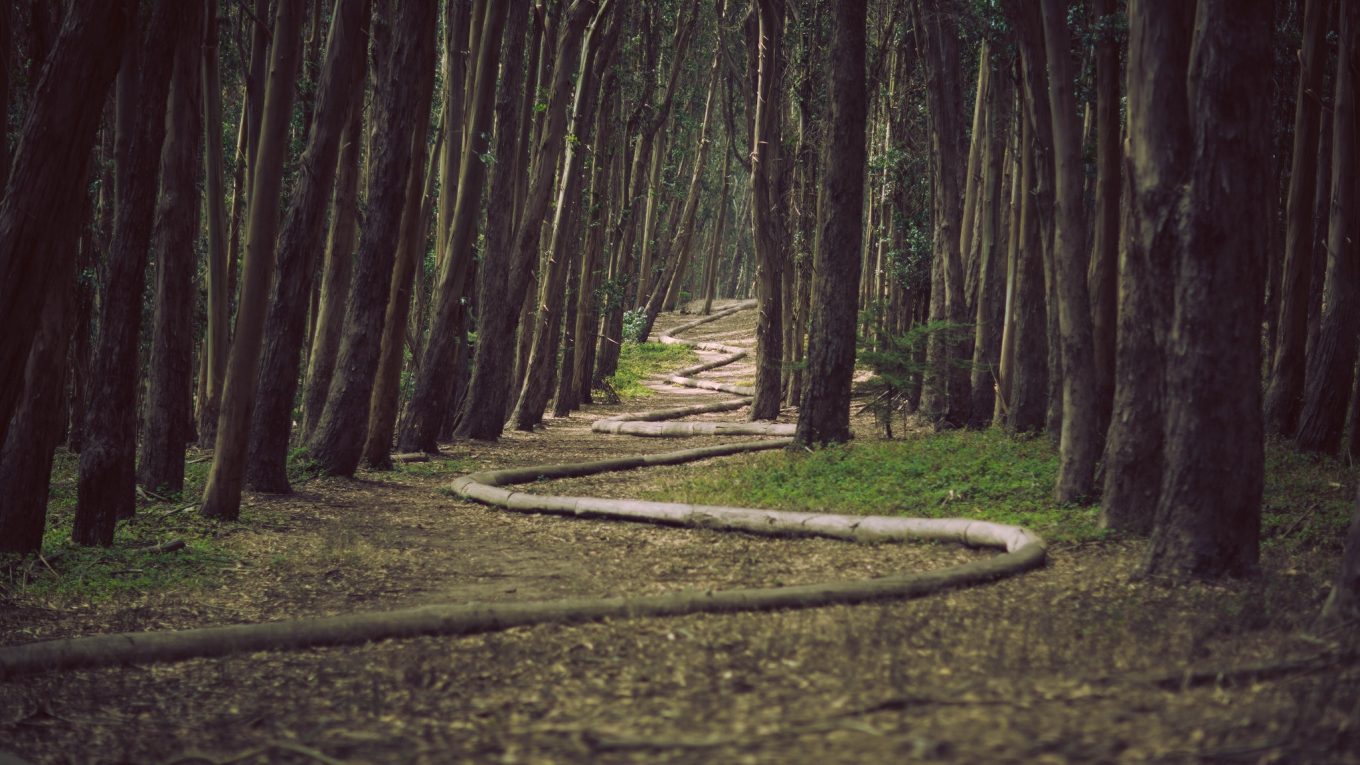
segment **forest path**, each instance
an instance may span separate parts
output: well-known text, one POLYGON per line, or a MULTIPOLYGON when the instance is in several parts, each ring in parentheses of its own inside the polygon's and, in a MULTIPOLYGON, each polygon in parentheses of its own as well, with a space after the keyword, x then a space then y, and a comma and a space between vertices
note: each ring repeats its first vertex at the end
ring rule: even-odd
MULTIPOLYGON (((1287 687, 1247 688, 1231 702, 1216 688, 1175 693, 1139 685, 1101 685, 1091 678, 1170 669, 1192 662, 1270 658, 1282 646, 1278 639, 1222 644, 1222 603, 1254 596, 1220 587, 1173 591, 1128 582, 1139 548, 1108 543, 1069 550, 1027 576, 923 599, 767 613, 710 614, 526 627, 458 638, 426 637, 333 648, 251 654, 143 667, 50 673, 0 683, 0 742, 33 762, 316 762, 310 751, 340 762, 789 762, 848 763, 913 760, 995 762, 1160 761, 1214 738, 1275 730, 1299 702, 1287 687)), ((655 397, 625 406, 591 406, 533 433, 508 432, 500 442, 448 444, 438 459, 350 479, 314 479, 289 497, 250 496, 244 523, 221 527, 219 542, 242 561, 215 585, 52 610, 33 607, 0 612, 0 644, 80 634, 262 621, 473 600, 498 603, 818 582, 938 569, 993 555, 953 545, 852 545, 825 539, 760 538, 711 530, 509 513, 451 497, 445 490, 452 476, 470 471, 670 451, 675 441, 594 434, 589 425, 602 416, 727 398, 708 391, 659 386, 655 397)), ((633 497, 650 474, 703 469, 701 464, 555 482, 551 490, 633 497)), ((688 336, 729 342, 750 337, 752 316, 746 311, 688 336)), ((716 373, 740 383, 754 376, 748 360, 716 373)), ((663 314, 658 332, 687 319, 663 314)), ((728 438, 695 437, 684 446, 719 443, 728 438)), ((741 421, 737 411, 705 418, 741 421)))

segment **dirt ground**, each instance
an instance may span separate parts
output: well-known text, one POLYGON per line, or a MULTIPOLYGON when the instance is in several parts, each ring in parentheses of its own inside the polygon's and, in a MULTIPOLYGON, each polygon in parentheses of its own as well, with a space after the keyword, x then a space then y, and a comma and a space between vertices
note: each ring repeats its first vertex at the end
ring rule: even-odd
MULTIPOLYGON (((0 749, 35 763, 500 763, 1223 762, 1360 763, 1360 674, 1354 662, 1333 658, 1335 636, 1308 634, 1336 559, 1271 559, 1258 581, 1171 587, 1129 579, 1142 550, 1138 542, 1106 542, 1053 548, 1047 568, 997 583, 904 602, 783 612, 614 621, 576 626, 537 626, 472 637, 410 639, 368 645, 34 676, 0 684, 0 749)), ((591 434, 590 421, 626 411, 713 400, 724 395, 663 386, 653 398, 624 405, 594 405, 531 434, 510 431, 500 442, 447 444, 438 459, 394 472, 305 482, 294 496, 248 496, 250 523, 227 527, 219 541, 243 560, 212 586, 140 595, 60 610, 0 600, 0 644, 96 633, 214 625, 442 603, 637 594, 850 579, 949 566, 989 553, 943 545, 854 545, 827 540, 762 538, 716 531, 514 514, 456 499, 443 490, 453 476, 479 468, 575 461, 717 443, 728 438, 646 439, 591 434)), ((650 479, 646 471, 553 483, 553 492, 625 497, 650 479)), ((748 311, 692 331, 688 337, 749 345, 753 317, 748 311)), ((749 362, 706 373, 706 377, 746 383, 755 374, 749 362)), ((856 423, 859 438, 875 438, 868 421, 856 423)), ((662 316, 657 327, 675 326, 686 317, 662 316)), ((700 463, 656 470, 703 471, 700 463)))

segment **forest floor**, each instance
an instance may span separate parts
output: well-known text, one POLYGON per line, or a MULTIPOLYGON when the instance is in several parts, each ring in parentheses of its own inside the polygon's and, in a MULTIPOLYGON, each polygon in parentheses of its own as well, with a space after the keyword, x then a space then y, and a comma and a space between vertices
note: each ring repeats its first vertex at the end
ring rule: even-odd
MULTIPOLYGON (((1307 633, 1338 559, 1333 551, 1266 555, 1263 576, 1251 581, 1172 586, 1131 580, 1143 547, 1134 539, 1052 544, 1046 568, 995 583, 909 601, 792 611, 534 626, 469 637, 396 640, 366 645, 41 675, 0 683, 0 749, 35 763, 304 763, 961 762, 1360 762, 1360 667, 1336 657, 1331 637, 1307 633)), ((0 645, 95 633, 182 628, 468 601, 520 601, 845 580, 950 566, 989 553, 948 545, 863 545, 510 513, 454 498, 444 490, 452 477, 475 469, 584 460, 697 446, 731 438, 647 439, 592 434, 589 423, 598 417, 720 398, 724 395, 658 385, 656 395, 614 406, 594 405, 533 433, 509 432, 498 443, 452 443, 434 460, 349 479, 311 478, 289 496, 248 495, 244 522, 213 527, 210 558, 226 562, 201 580, 95 596, 15 587, 0 590, 0 645)), ((624 497, 707 470, 703 463, 553 483, 551 492, 624 497)), ((754 316, 747 311, 692 331, 687 337, 749 345, 754 316)), ((754 368, 741 362, 706 375, 749 382, 754 368)), ((868 418, 855 421, 857 439, 878 438, 868 418)), ((665 314, 659 331, 685 319, 665 314)))

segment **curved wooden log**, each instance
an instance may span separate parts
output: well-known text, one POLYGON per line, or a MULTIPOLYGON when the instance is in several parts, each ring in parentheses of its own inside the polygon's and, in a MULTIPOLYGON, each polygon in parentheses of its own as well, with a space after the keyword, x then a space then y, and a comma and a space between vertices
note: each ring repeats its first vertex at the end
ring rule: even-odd
MULTIPOLYGON (((821 514, 659 502, 534 494, 505 488, 519 484, 687 462, 740 453, 788 447, 792 438, 733 443, 608 460, 484 471, 460 477, 450 487, 461 496, 514 511, 616 519, 781 536, 819 536, 864 543, 926 540, 1000 549, 1001 555, 939 570, 852 581, 717 591, 686 591, 642 597, 568 599, 519 603, 438 605, 399 610, 161 632, 128 633, 45 641, 0 648, 0 681, 42 671, 84 669, 259 651, 357 644, 376 640, 433 635, 466 635, 544 623, 570 624, 605 619, 802 608, 890 599, 904 599, 986 582, 1042 566, 1046 556, 1044 540, 1024 528, 981 521, 821 514)), ((692 425, 729 426, 733 423, 664 423, 686 415, 742 408, 745 400, 660 410, 596 422, 596 431, 628 433, 633 427, 692 425)), ((691 328, 749 306, 745 305, 685 325, 691 328)))

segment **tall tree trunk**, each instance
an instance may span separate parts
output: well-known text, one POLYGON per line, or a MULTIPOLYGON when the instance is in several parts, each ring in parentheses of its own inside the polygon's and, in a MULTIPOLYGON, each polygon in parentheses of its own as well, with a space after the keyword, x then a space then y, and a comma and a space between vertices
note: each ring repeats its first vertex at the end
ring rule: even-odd
POLYGON ((831 14, 829 109, 825 130, 820 213, 813 269, 811 329, 809 333, 807 372, 795 435, 796 443, 807 445, 848 441, 851 436, 849 422, 851 384, 854 371, 857 311, 866 152, 865 124, 867 112, 865 61, 867 3, 863 0, 849 0, 836 4, 831 14))
POLYGON ((1164 472, 1157 514, 1144 568, 1148 575, 1188 575, 1208 577, 1251 574, 1257 569, 1264 459, 1261 399, 1261 324, 1267 220, 1273 195, 1261 193, 1269 174, 1260 159, 1268 155, 1270 116, 1269 101, 1258 85, 1269 77, 1273 4, 1267 0, 1200 0, 1186 81, 1192 136, 1185 215, 1180 222, 1181 239, 1175 281, 1175 304, 1167 357, 1164 472))
MULTIPOLYGON (((326 209, 336 174, 341 140, 354 110, 361 109, 366 67, 365 54, 370 1, 366 0, 338 0, 332 17, 323 68, 318 85, 316 107, 278 247, 277 267, 264 326, 264 342, 257 385, 258 396, 251 418, 244 476, 247 485, 258 491, 285 493, 290 490, 286 467, 305 326, 307 298, 311 293, 316 253, 321 249, 326 209)), ((329 284, 326 307, 328 314, 336 313, 335 299, 339 284, 329 284)), ((319 325, 318 333, 335 331, 330 314, 319 325)), ((340 237, 344 227, 353 225, 337 216, 335 236, 340 237)), ((349 260, 347 246, 342 259, 349 260)))
MULTIPOLYGON (((506 62, 511 62, 495 102, 497 113, 502 119, 497 126, 493 154, 498 157, 513 157, 518 131, 515 122, 522 72, 517 64, 523 56, 527 5, 522 1, 494 4, 487 11, 475 68, 476 87, 465 116, 472 149, 464 153, 459 173, 458 196, 443 267, 438 283, 434 317, 413 393, 399 430, 398 443, 402 450, 436 451, 440 428, 451 409, 457 375, 455 365, 464 342, 466 309, 461 298, 472 273, 472 249, 487 171, 479 156, 490 147, 493 96, 497 96, 496 73, 504 44, 506 62)), ((488 326, 479 319, 497 309, 510 311, 509 301, 488 296, 503 296, 508 272, 504 257, 491 247, 503 244, 513 223, 511 210, 516 166, 512 161, 496 162, 489 209, 502 212, 489 216, 484 261, 478 273, 484 287, 491 289, 478 304, 478 355, 487 339, 488 326)), ((499 423, 503 410, 495 416, 499 423)))
POLYGON ((1091 305, 1097 432, 1105 435, 1110 422, 1116 366, 1118 263, 1120 236, 1121 189, 1120 92, 1119 82, 1120 66, 1119 42, 1115 32, 1117 0, 1096 0, 1093 10, 1102 31, 1095 45, 1096 73, 1096 164, 1093 242, 1087 275, 1091 305))
POLYGON ((6 328, 0 335, 0 444, 24 389, 24 370, 51 284, 69 270, 75 253, 59 245, 52 233, 76 228, 79 202, 87 190, 71 179, 82 178, 94 142, 105 97, 113 81, 128 22, 126 3, 113 3, 108 0, 72 0, 59 37, 36 85, 21 133, 0 211, 0 325, 6 328))
POLYGON ((165 0, 154 2, 142 47, 138 89, 140 107, 127 155, 128 171, 118 173, 119 188, 114 238, 108 261, 107 282, 100 313, 100 334, 91 377, 99 382, 91 392, 79 473, 77 511, 72 533, 75 542, 85 545, 111 545, 116 519, 132 516, 134 505, 134 474, 138 355, 145 270, 157 196, 159 160, 166 129, 165 111, 176 44, 185 31, 182 22, 187 4, 165 0))
POLYGON ((1089 295, 1086 280, 1086 234, 1080 135, 1075 112, 1076 103, 1072 82, 1065 0, 1043 0, 1044 34, 1050 77, 1050 105, 1052 113, 1055 154, 1055 233, 1054 256, 1059 302, 1057 307, 1062 341, 1063 416, 1059 450, 1060 463, 1054 496, 1060 502, 1079 502, 1094 495, 1095 464, 1100 456, 1104 434, 1100 429, 1089 295))
POLYGON ((970 355, 962 326, 974 318, 968 315, 961 251, 962 197, 966 157, 963 145, 962 93, 957 78, 960 67, 958 46, 957 15, 953 0, 920 0, 920 46, 926 66, 934 181, 932 266, 930 319, 951 324, 947 330, 933 332, 929 338, 926 381, 922 409, 940 427, 960 427, 967 422, 971 380, 967 366, 960 361, 970 355))
POLYGON ((1296 436, 1296 446, 1302 450, 1335 454, 1339 450, 1357 352, 1356 314, 1360 311, 1360 264, 1356 260, 1357 176, 1354 172, 1358 124, 1356 113, 1356 68, 1360 63, 1360 9, 1344 2, 1341 7, 1341 34, 1333 109, 1331 203, 1328 230, 1326 288, 1318 338, 1307 360, 1306 388, 1296 436))
POLYGON ((223 379, 228 359, 230 339, 229 328, 230 306, 226 220, 222 131, 222 100, 220 78, 218 1, 208 0, 202 65, 205 143, 205 200, 207 266, 206 270, 207 300, 207 326, 201 355, 197 429, 201 443, 210 443, 214 440, 223 379))
MULTIPOLYGON (((68 261, 66 273, 54 274, 49 297, 43 306, 41 322, 25 366, 25 391, 0 450, 0 529, 0 551, 23 554, 40 551, 44 534, 54 449, 60 441, 65 422, 63 405, 67 367, 66 352, 76 317, 73 308, 77 278, 75 258, 68 261)), ((77 247, 79 226, 53 230, 52 247, 77 247)), ((90 208, 87 199, 80 206, 87 216, 90 208)))
POLYGON ((143 414, 141 456, 137 474, 139 482, 150 489, 177 492, 183 488, 185 447, 193 432, 192 383, 192 333, 187 331, 193 321, 193 277, 196 270, 195 243, 199 228, 198 154, 204 138, 201 111, 200 47, 204 28, 204 0, 185 2, 184 35, 176 50, 168 112, 169 126, 161 157, 161 188, 152 241, 157 266, 156 299, 149 369, 149 382, 143 414))
POLYGON ((756 377, 750 415, 751 420, 772 420, 779 414, 782 392, 782 276, 785 265, 783 202, 779 180, 782 163, 783 40, 785 17, 785 0, 755 0, 758 7, 757 62, 757 94, 751 180, 753 234, 756 252, 758 313, 756 331, 756 377))
MULTIPOLYGON (((364 131, 364 105, 356 99, 352 101, 341 141, 321 287, 321 296, 313 341, 308 357, 308 366, 304 389, 303 421, 300 440, 305 443, 310 440, 323 410, 342 335, 346 301, 350 290, 354 251, 358 230, 358 186, 361 173, 361 153, 364 131)), ((367 57, 360 57, 365 62, 360 65, 367 69, 367 57)), ((367 79, 366 74, 358 79, 362 83, 367 79)))
POLYGON ((1161 488, 1166 390, 1166 350, 1170 335, 1173 297, 1169 275, 1175 271, 1179 250, 1179 226, 1185 178, 1191 150, 1186 78, 1196 9, 1189 3, 1168 5, 1149 0, 1131 0, 1128 74, 1129 158, 1132 228, 1126 234, 1126 251, 1120 261, 1117 352, 1114 409, 1106 446, 1101 522, 1106 527, 1145 535, 1151 530, 1161 488))
POLYGON ((1011 236, 1016 253, 1016 293, 1014 303, 1015 368, 1011 379, 1007 429, 1014 433, 1042 432, 1045 428, 1049 385, 1049 357, 1044 264, 1044 247, 1040 227, 1040 196, 1037 192, 1038 174, 1037 165, 1044 161, 1036 135, 1030 102, 1030 89, 1027 84, 1022 90, 1022 113, 1016 115, 1020 130, 1020 180, 1021 197, 1016 232, 1011 236))
POLYGON ((385 314, 405 193, 405 181, 411 158, 411 138, 418 120, 428 118, 418 112, 419 86, 409 76, 417 67, 433 65, 425 60, 432 53, 418 41, 434 28, 436 12, 434 0, 404 0, 398 8, 393 43, 380 71, 380 86, 374 121, 380 131, 375 143, 367 197, 368 214, 365 220, 339 354, 321 419, 309 444, 311 453, 326 473, 351 476, 358 467, 368 423, 369 404, 379 360, 381 329, 385 314))
POLYGON ((1326 55, 1324 39, 1330 0, 1307 0, 1304 18, 1293 132, 1294 141, 1286 216, 1287 222, 1284 268, 1282 278, 1276 343, 1265 401, 1266 425, 1269 432, 1290 437, 1295 431, 1302 402, 1305 371, 1305 349, 1308 328, 1309 280, 1314 243, 1314 213, 1322 86, 1326 55))
POLYGON ((368 467, 384 470, 391 469, 391 447, 400 401, 400 379, 403 362, 413 279, 425 253, 429 222, 424 217, 424 193, 429 117, 434 85, 434 39, 428 35, 421 38, 422 59, 430 59, 430 65, 423 66, 410 75, 417 90, 417 122, 411 139, 412 147, 396 259, 391 280, 378 367, 370 403, 363 458, 368 467))
POLYGON ((1004 60, 991 78, 984 122, 983 169, 977 192, 975 249, 977 253, 978 271, 971 381, 972 398, 969 409, 969 428, 987 428, 993 419, 996 392, 1000 387, 999 365, 1001 357, 1004 313, 1006 301, 1006 244, 1002 235, 1005 191, 1003 180, 1005 174, 1007 134, 1012 98, 1004 60))
POLYGON ((727 209, 729 202, 730 176, 730 152, 724 152, 721 186, 716 207, 716 215, 708 254, 705 261, 703 280, 703 306, 701 311, 702 315, 711 315, 712 304, 716 296, 718 265, 722 250, 727 209))
MULTIPOLYGON (((274 267, 284 160, 302 50, 302 29, 307 0, 279 0, 273 28, 273 38, 259 141, 254 155, 246 244, 235 330, 224 385, 216 436, 213 462, 206 482, 200 513, 207 517, 235 519, 239 516, 241 495, 264 336, 268 294, 274 267)), ((294 297, 304 307, 303 291, 294 297)), ((278 287, 287 291, 288 283, 278 287)))

